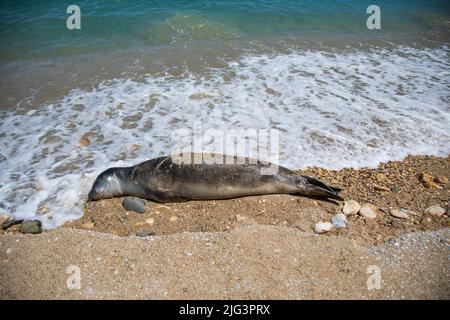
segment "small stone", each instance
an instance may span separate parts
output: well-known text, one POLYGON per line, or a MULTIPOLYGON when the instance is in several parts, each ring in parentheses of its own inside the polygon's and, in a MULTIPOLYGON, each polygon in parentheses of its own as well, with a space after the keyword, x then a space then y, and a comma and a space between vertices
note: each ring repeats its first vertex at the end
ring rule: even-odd
POLYGON ((90 145, 90 140, 87 136, 83 135, 79 140, 78 143, 78 147, 82 147, 90 145))
POLYGON ((386 175, 382 173, 378 173, 377 175, 376 173, 376 180, 379 182, 383 182, 387 181, 387 177, 386 175))
POLYGON ((342 211, 346 216, 356 214, 359 210, 361 206, 360 205, 357 201, 351 200, 347 200, 349 201, 345 201, 343 206, 342 211))
POLYGON ((439 186, 434 182, 434 180, 433 176, 427 173, 423 172, 419 174, 419 179, 426 188, 431 189, 435 189, 439 186))
POLYGON ((21 233, 28 234, 38 234, 42 232, 41 223, 40 221, 36 220, 29 220, 31 221, 26 221, 22 222, 19 228, 19 230, 21 233))
POLYGON ((331 220, 332 223, 335 227, 340 228, 345 228, 346 226, 346 220, 347 220, 345 215, 341 213, 334 215, 331 220))
POLYGON ((171 216, 169 219, 169 221, 174 222, 175 222, 179 219, 178 218, 177 216, 171 216))
POLYGON ((148 223, 141 221, 139 221, 133 224, 135 225, 133 226, 137 227, 141 227, 146 225, 148 223))
POLYGON ((0 215, 0 226, 4 225, 3 224, 11 219, 11 216, 4 214, 2 215, 0 215))
POLYGON ((8 255, 12 253, 12 249, 11 248, 7 248, 6 253, 8 255))
POLYGON ((136 236, 141 237, 148 237, 153 236, 156 234, 151 230, 140 230, 136 232, 136 236))
POLYGON ((436 176, 434 179, 434 181, 440 184, 446 184, 450 181, 449 180, 447 177, 443 176, 436 176))
POLYGON ((314 229, 315 233, 320 234, 328 232, 333 228, 333 224, 329 222, 324 222, 320 221, 315 225, 314 229))
POLYGON ((431 206, 426 209, 425 208, 425 213, 430 214, 430 215, 440 217, 445 214, 446 211, 442 207, 434 205, 435 206, 431 206))
POLYGON ((374 184, 374 189, 378 191, 387 192, 391 191, 390 188, 383 186, 379 186, 381 185, 374 184))
POLYGON ((149 218, 145 220, 146 223, 150 225, 153 225, 155 221, 154 222, 154 218, 149 218))
POLYGON ((145 201, 142 200, 142 199, 135 197, 126 197, 123 201, 122 206, 128 211, 133 211, 139 213, 145 213, 145 201))
POLYGON ((93 222, 87 222, 83 224, 82 223, 82 228, 85 229, 93 229, 95 226, 93 222))
POLYGON ((398 210, 394 209, 389 211, 390 215, 396 218, 403 219, 408 219, 408 214, 406 210, 398 210))
POLYGON ((374 205, 367 203, 366 203, 362 205, 359 211, 359 214, 364 217, 368 219, 374 219, 377 217, 377 213, 378 209, 374 205))

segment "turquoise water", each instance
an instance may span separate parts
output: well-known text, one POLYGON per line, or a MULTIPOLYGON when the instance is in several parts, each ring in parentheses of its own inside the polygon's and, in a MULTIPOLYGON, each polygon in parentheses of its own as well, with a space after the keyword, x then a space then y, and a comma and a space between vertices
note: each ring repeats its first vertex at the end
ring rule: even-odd
POLYGON ((133 48, 142 50, 179 44, 194 46, 202 42, 212 46, 216 43, 231 42, 245 46, 250 41, 259 41, 275 44, 282 39, 294 39, 298 41, 353 42, 369 43, 379 41, 413 44, 418 43, 431 45, 448 41, 449 31, 450 2, 445 0, 392 0, 376 1, 382 12, 382 30, 372 32, 366 28, 366 8, 374 2, 368 0, 324 1, 305 0, 237 1, 233 0, 213 1, 177 1, 173 0, 135 1, 76 1, 81 9, 81 30, 73 31, 66 30, 66 8, 75 1, 47 1, 2 1, 0 9, 1 28, 0 43, 0 56, 2 60, 36 57, 53 57, 91 53, 102 53, 133 48))
MULTIPOLYGON (((448 155, 450 143, 450 64, 449 53, 450 1, 389 0, 375 1, 381 8, 381 30, 368 30, 366 9, 373 2, 364 0, 244 1, 56 1, 1 1, 0 9, 0 214, 9 213, 20 219, 40 219, 45 228, 52 228, 81 216, 87 193, 96 175, 108 167, 129 165, 171 153, 179 139, 171 135, 179 129, 191 131, 198 125, 223 132, 227 130, 270 129, 279 131, 279 164, 293 168, 319 166, 335 169, 346 167, 376 166, 381 162, 401 159, 409 154, 448 155), (66 7, 75 3, 81 7, 81 30, 66 29, 66 7), (80 138, 88 136, 90 145, 79 145, 80 138)), ((201 150, 216 151, 214 144, 219 138, 205 134, 201 150)), ((237 147, 240 155, 248 155, 242 145, 237 147)))

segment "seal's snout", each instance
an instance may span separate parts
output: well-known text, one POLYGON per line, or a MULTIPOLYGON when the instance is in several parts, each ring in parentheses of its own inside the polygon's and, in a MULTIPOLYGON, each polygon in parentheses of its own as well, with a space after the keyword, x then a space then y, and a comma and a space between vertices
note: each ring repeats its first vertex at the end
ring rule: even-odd
POLYGON ((107 188, 107 180, 104 173, 102 173, 97 177, 92 186, 88 194, 88 202, 93 201, 95 201, 101 199, 105 193, 105 191, 107 188))
POLYGON ((88 201, 94 201, 102 199, 109 198, 116 196, 119 196, 123 194, 122 185, 120 177, 121 172, 122 168, 111 168, 106 170, 99 175, 94 182, 92 187, 88 194, 88 201))
POLYGON ((97 190, 98 189, 98 185, 97 181, 95 181, 91 189, 88 194, 88 202, 93 201, 100 199, 99 195, 102 193, 97 190))
POLYGON ((88 194, 88 202, 93 201, 94 199, 94 191, 92 188, 88 194))

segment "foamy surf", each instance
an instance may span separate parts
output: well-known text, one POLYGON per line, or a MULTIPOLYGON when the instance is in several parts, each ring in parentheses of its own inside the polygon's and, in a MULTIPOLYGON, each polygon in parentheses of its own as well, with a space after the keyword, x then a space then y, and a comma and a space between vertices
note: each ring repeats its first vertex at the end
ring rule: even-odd
POLYGON ((144 160, 170 153, 173 145, 170 140, 172 131, 182 128, 192 129, 195 122, 202 122, 204 129, 273 128, 280 130, 280 164, 293 168, 320 166, 333 169, 347 167, 376 166, 379 162, 400 159, 409 154, 447 155, 450 142, 449 87, 450 77, 447 47, 423 50, 408 48, 362 52, 335 53, 311 51, 271 56, 248 56, 230 63, 228 68, 211 70, 207 75, 189 74, 183 77, 161 76, 149 76, 141 82, 124 79, 103 82, 90 90, 76 89, 60 100, 24 114, 17 111, 1 115, 0 136, 0 213, 11 213, 17 219, 40 219, 44 228, 54 228, 69 220, 79 218, 91 184, 98 173, 110 166, 132 165, 144 160), (86 146, 78 146, 80 138, 85 132, 91 143, 86 146))

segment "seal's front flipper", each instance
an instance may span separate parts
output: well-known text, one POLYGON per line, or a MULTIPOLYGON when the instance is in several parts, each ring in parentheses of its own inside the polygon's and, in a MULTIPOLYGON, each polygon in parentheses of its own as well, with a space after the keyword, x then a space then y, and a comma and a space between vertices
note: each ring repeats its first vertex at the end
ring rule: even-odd
POLYGON ((334 199, 344 201, 344 199, 337 194, 342 190, 340 188, 334 187, 329 186, 322 182, 314 178, 306 176, 301 176, 296 180, 301 189, 301 193, 307 195, 321 197, 334 199))

